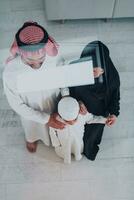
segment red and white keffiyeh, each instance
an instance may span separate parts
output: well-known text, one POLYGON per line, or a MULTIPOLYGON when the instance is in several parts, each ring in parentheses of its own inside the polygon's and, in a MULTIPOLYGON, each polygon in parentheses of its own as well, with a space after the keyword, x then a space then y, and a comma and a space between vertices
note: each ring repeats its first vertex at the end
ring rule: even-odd
POLYGON ((18 55, 22 56, 23 57, 39 56, 41 57, 47 54, 47 55, 51 56, 55 56, 58 54, 58 50, 59 46, 53 38, 49 35, 48 34, 44 28, 39 25, 35 22, 28 21, 30 22, 25 22, 24 24, 19 30, 16 34, 16 36, 12 45, 10 49, 11 54, 12 54, 6 61, 6 63, 10 62, 13 59, 18 55), (19 41, 18 39, 19 36, 19 41))

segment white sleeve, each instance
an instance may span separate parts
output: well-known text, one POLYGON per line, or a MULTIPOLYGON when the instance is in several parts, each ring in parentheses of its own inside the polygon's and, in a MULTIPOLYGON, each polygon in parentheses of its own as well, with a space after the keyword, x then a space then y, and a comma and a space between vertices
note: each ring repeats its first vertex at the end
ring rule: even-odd
POLYGON ((4 79, 3 77, 3 81, 4 91, 5 93, 10 106, 11 106, 14 111, 24 118, 28 120, 34 121, 42 124, 46 124, 49 121, 50 115, 46 113, 35 110, 24 103, 21 97, 17 92, 18 91, 13 91, 13 90, 9 88, 4 79))
POLYGON ((97 116, 90 113, 88 114, 90 115, 87 115, 86 123, 89 124, 93 124, 97 123, 104 124, 106 123, 106 118, 102 116, 97 116))
POLYGON ((84 115, 82 115, 86 124, 87 122, 89 124, 93 119, 93 114, 92 114, 88 112, 84 115))

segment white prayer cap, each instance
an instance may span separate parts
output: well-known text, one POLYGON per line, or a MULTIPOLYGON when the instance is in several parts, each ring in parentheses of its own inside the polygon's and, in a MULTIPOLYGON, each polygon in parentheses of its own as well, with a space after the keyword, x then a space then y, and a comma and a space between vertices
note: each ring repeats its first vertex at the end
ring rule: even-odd
POLYGON ((63 119, 67 121, 71 121, 76 119, 79 113, 79 108, 80 110, 79 104, 76 99, 75 99, 71 97, 65 97, 61 99, 58 104, 58 112, 62 119, 63 119))

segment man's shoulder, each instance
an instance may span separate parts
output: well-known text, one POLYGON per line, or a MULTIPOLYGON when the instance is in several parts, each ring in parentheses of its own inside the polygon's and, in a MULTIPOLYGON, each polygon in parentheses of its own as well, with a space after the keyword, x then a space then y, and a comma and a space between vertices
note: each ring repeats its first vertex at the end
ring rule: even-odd
POLYGON ((7 84, 11 89, 12 85, 16 85, 16 82, 18 74, 22 73, 21 72, 21 68, 22 66, 20 64, 20 60, 19 58, 15 58, 15 59, 11 61, 7 64, 5 65, 2 76, 3 80, 3 82, 7 84))
POLYGON ((22 62, 20 57, 18 55, 18 57, 10 61, 9 63, 5 64, 5 68, 3 72, 3 73, 13 75, 15 75, 19 73, 20 74, 22 72, 27 70, 28 69, 24 63, 22 62))
POLYGON ((12 60, 6 64, 5 64, 4 68, 4 72, 7 73, 13 72, 11 73, 15 72, 18 68, 20 68, 21 61, 20 57, 18 57, 12 60))

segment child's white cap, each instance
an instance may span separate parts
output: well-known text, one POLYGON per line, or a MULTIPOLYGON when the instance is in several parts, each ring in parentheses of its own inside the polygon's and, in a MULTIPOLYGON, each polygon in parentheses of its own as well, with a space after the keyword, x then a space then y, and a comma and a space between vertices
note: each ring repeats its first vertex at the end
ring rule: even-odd
POLYGON ((76 119, 79 113, 79 108, 80 110, 79 104, 76 99, 75 99, 71 97, 65 97, 61 99, 58 104, 58 112, 62 119, 67 121, 71 121, 76 119))

